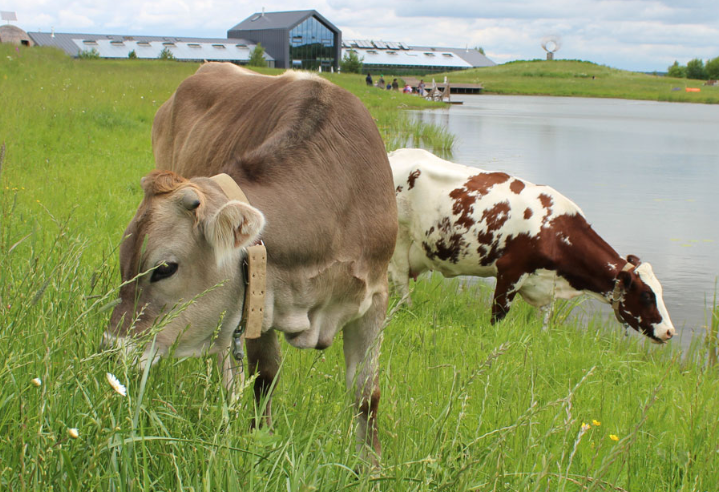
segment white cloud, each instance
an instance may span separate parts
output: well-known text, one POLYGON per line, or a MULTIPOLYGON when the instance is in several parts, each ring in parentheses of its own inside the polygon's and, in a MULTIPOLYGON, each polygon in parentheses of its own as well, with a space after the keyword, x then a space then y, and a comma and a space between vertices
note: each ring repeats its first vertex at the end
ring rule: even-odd
MULTIPOLYGON (((675 58, 683 64, 694 57, 709 58, 719 56, 719 11, 714 0, 511 0, 488 2, 457 0, 450 2, 423 0, 389 4, 384 0, 317 0, 312 7, 342 30, 344 39, 362 38, 403 41, 409 44, 460 47, 482 46, 490 57, 497 62, 545 57, 539 43, 543 36, 556 33, 563 37, 563 45, 557 54, 558 58, 584 59, 621 68, 649 71, 664 70, 675 58)), ((2 10, 15 10, 18 15, 18 25, 28 30, 79 32, 118 34, 123 33, 215 37, 225 37, 228 29, 262 8, 262 4, 245 0, 128 0, 121 2, 114 0, 5 0, 2 10)), ((298 9, 295 1, 278 0, 266 6, 268 12, 298 9)))

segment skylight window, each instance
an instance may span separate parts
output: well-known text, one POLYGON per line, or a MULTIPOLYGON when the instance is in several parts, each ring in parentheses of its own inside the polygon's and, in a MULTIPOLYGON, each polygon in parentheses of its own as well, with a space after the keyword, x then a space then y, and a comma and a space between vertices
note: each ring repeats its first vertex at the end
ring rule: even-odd
POLYGON ((225 45, 223 44, 213 44, 212 46, 217 49, 226 49, 225 45))
POLYGON ((149 42, 147 41, 138 41, 137 44, 140 47, 149 47, 151 46, 149 42))
POLYGON ((443 53, 443 56, 446 57, 450 58, 453 57, 453 54, 449 53, 443 53))
POLYGON ((200 49, 201 47, 202 46, 198 43, 188 43, 188 47, 194 49, 200 49))
POLYGON ((425 56, 434 57, 435 55, 434 53, 426 52, 424 54, 425 56))
POLYGON ((92 45, 96 46, 98 44, 96 40, 83 40, 83 44, 88 45, 92 45))

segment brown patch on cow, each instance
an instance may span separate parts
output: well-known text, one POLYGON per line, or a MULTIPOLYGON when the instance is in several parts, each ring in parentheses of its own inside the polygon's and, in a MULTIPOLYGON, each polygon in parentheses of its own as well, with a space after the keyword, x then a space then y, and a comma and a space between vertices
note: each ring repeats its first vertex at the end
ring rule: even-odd
POLYGON ((425 241, 422 244, 424 250, 428 258, 432 260, 437 259, 444 261, 448 261, 452 263, 457 263, 462 249, 465 243, 464 236, 460 233, 455 233, 448 236, 444 236, 440 238, 431 245, 425 241))
POLYGON ((543 193, 538 196, 538 198, 542 206, 545 210, 545 213, 542 219, 542 226, 546 226, 548 220, 552 213, 553 198, 548 195, 543 193))
POLYGON ((474 208, 473 206, 477 199, 476 195, 468 193, 467 188, 458 188, 451 191, 449 195, 454 201, 452 209, 453 213, 454 214, 459 216, 455 223, 467 229, 474 225, 476 222, 473 216, 474 208))
POLYGON ((410 173, 407 181, 408 185, 408 190, 411 190, 414 186, 416 179, 420 176, 421 172, 421 171, 417 169, 410 173))
POLYGON ((486 223, 488 231, 495 231, 501 228, 509 218, 510 205, 508 201, 504 201, 496 204, 495 206, 490 209, 485 210, 482 215, 482 221, 486 223))
POLYGON ((494 172, 492 173, 481 173, 470 177, 464 185, 468 191, 476 192, 479 198, 487 194, 491 188, 498 184, 504 183, 511 178, 508 174, 500 172, 494 172))
POLYGON ((525 209, 524 214, 524 219, 527 220, 531 218, 533 214, 533 212, 529 207, 525 209))
POLYGON ((525 188, 525 183, 517 179, 515 179, 510 185, 510 189, 513 193, 518 194, 520 194, 523 189, 525 188))

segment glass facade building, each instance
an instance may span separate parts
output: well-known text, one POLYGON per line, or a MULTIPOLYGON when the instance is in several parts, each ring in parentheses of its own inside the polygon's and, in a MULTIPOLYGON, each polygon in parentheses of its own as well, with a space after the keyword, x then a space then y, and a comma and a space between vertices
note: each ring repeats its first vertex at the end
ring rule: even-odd
POLYGON ((290 30, 289 34, 290 48, 290 57, 293 68, 299 68, 307 70, 317 70, 319 66, 326 67, 335 66, 336 62, 335 53, 336 55, 335 33, 322 23, 316 17, 310 17, 297 26, 290 30))
POLYGON ((341 57, 342 34, 340 30, 315 10, 303 11, 267 12, 256 13, 228 31, 228 38, 244 39, 256 43, 261 43, 267 53, 273 57, 277 68, 292 68, 317 71, 321 66, 323 71, 333 68, 338 70, 341 57))

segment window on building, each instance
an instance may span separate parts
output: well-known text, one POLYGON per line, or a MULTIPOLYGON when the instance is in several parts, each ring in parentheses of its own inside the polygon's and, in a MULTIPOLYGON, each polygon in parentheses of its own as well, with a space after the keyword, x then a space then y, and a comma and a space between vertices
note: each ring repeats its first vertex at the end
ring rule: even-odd
POLYGON ((83 40, 83 44, 87 45, 96 46, 98 45, 97 41, 95 40, 83 40))
POLYGON ((226 46, 223 44, 212 44, 213 48, 220 49, 226 49, 226 46))
POLYGON ((290 57, 293 61, 293 68, 298 68, 295 61, 300 60, 302 69, 315 70, 322 66, 332 66, 336 64, 335 53, 335 33, 315 17, 311 17, 289 31, 290 49, 290 57))
POLYGON ((188 47, 194 49, 200 49, 201 47, 202 46, 198 43, 188 43, 188 47))

